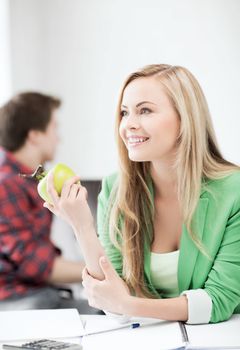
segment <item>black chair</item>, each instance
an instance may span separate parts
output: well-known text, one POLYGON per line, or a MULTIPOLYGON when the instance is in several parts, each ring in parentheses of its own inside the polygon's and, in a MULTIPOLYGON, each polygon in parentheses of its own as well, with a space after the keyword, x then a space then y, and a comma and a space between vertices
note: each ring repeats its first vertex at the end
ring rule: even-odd
POLYGON ((101 180, 81 180, 81 184, 85 187, 86 187, 88 194, 88 203, 94 218, 94 222, 96 223, 97 219, 97 199, 99 192, 100 194, 101 186, 101 180))

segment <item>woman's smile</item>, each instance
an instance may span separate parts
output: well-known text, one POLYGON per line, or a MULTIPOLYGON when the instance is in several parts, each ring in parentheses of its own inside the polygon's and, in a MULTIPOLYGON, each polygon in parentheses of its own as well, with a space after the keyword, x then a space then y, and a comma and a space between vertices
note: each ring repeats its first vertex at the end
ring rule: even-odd
POLYGON ((127 143, 128 147, 135 147, 140 146, 147 142, 149 139, 149 137, 133 136, 131 136, 127 138, 127 143))

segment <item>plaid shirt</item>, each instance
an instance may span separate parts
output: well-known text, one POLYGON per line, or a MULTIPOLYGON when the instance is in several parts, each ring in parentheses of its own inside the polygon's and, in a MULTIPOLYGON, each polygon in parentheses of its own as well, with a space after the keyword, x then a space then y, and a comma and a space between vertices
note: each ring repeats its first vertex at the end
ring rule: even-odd
POLYGON ((11 153, 0 147, 0 300, 22 296, 26 295, 33 290, 47 285, 46 279, 50 274, 55 257, 60 254, 59 249, 54 246, 50 239, 50 231, 52 219, 51 213, 43 207, 43 201, 39 196, 36 189, 37 184, 35 180, 22 178, 17 174, 22 173, 32 173, 31 169, 27 168, 18 162, 11 153))

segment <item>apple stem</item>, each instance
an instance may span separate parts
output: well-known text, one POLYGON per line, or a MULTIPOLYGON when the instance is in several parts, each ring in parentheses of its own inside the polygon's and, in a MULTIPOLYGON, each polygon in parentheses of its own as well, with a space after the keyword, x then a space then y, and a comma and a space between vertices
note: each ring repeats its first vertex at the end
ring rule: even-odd
POLYGON ((33 178, 39 181, 45 177, 47 173, 44 170, 43 166, 40 164, 34 172, 35 173, 29 174, 19 174, 19 176, 27 178, 33 178))

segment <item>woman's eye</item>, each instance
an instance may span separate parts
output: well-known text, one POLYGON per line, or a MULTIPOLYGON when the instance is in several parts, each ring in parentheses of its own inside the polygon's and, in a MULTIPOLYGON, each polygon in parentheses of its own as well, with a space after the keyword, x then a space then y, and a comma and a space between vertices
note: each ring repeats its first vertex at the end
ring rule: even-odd
POLYGON ((120 113, 120 116, 123 117, 127 116, 127 111, 126 110, 122 110, 120 113))
POLYGON ((140 110, 140 114, 147 114, 151 113, 151 110, 148 108, 143 108, 140 110))

